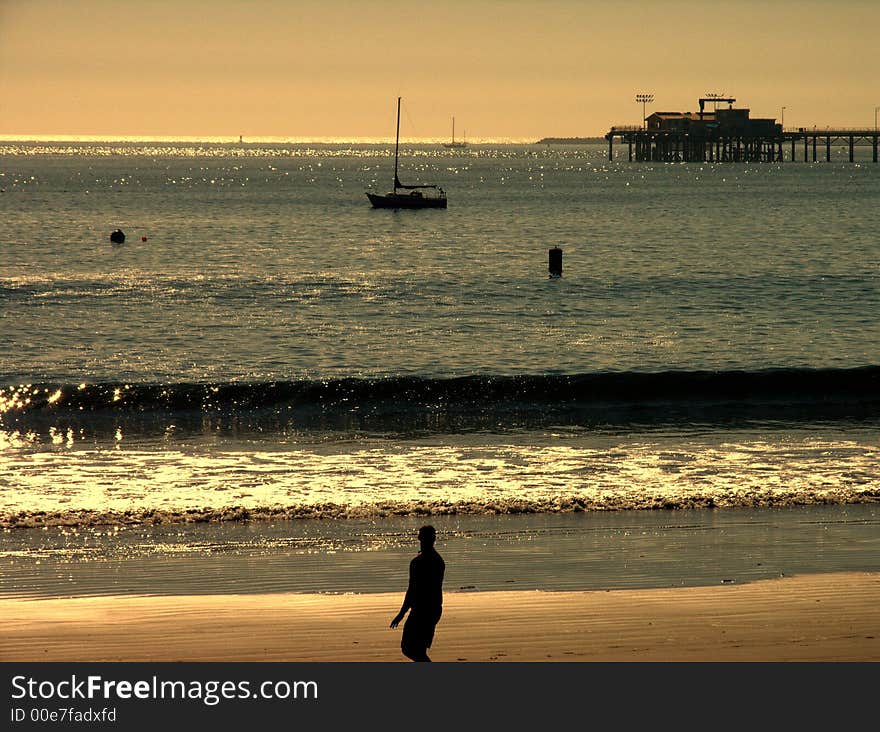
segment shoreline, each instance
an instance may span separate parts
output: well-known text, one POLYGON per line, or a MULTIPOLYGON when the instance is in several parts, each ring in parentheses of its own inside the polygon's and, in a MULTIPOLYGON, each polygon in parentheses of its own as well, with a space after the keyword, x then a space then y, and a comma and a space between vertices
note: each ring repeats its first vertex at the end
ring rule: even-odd
MULTIPOLYGON (((880 661, 880 572, 842 572, 786 577, 743 584, 657 589, 555 592, 538 591, 448 592, 431 656, 438 662, 788 661, 880 661)), ((400 632, 387 627, 400 605, 402 593, 331 595, 281 593, 260 595, 114 596, 42 600, 0 599, 4 629, 0 637, 0 662, 150 662, 169 661, 374 662, 405 661, 399 650, 400 632)))
POLYGON ((447 562, 446 591, 591 591, 716 586, 729 579, 738 584, 804 574, 877 571, 876 538, 880 520, 877 504, 720 510, 574 512, 554 514, 413 516, 359 519, 198 523, 80 530, 8 530, 0 533, 0 552, 6 556, 2 597, 24 599, 127 595, 169 596, 394 593, 406 586, 406 568, 416 549, 414 538, 419 527, 429 519, 438 532, 438 547, 447 562))

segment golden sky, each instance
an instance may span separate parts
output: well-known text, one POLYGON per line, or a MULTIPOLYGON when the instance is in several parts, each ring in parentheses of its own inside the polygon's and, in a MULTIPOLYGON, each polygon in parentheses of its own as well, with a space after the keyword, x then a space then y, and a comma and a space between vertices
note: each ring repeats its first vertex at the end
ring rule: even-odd
POLYGON ((633 97, 640 91, 656 95, 648 111, 695 111, 697 98, 708 92, 728 93, 755 116, 779 118, 784 105, 786 126, 872 126, 880 95, 876 80, 880 62, 880 0, 702 0, 552 1, 496 0, 402 2, 387 0, 0 0, 0 135, 87 135, 321 138, 393 137, 396 96, 404 96, 403 136, 447 139, 454 114, 457 138, 466 133, 468 140, 601 135, 613 124, 639 124, 642 108, 633 97))

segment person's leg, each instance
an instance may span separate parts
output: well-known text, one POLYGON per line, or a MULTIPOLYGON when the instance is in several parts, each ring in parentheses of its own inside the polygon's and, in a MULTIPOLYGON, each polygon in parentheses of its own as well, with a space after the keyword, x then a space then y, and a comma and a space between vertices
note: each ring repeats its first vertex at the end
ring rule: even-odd
POLYGON ((416 647, 402 643, 401 645, 401 649, 404 655, 415 662, 431 662, 431 659, 427 655, 427 650, 424 646, 416 647))
POLYGON ((413 661, 424 662, 430 662, 430 658, 427 655, 427 649, 430 644, 430 637, 426 637, 426 629, 418 616, 415 616, 411 611, 404 625, 401 642, 401 649, 404 655, 413 661))

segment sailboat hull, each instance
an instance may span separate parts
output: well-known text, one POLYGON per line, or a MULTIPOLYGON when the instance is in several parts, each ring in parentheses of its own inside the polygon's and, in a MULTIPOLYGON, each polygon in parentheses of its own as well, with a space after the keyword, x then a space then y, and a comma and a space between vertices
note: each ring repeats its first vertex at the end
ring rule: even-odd
POLYGON ((436 208, 447 208, 447 201, 445 197, 433 196, 425 196, 417 192, 406 194, 394 193, 390 193, 382 195, 368 192, 366 194, 374 208, 409 209, 436 208))

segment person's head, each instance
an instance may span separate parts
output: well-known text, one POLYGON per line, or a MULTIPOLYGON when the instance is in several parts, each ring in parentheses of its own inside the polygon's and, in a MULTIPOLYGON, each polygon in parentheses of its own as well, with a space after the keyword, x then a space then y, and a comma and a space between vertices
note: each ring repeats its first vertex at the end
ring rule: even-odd
POLYGON ((436 531, 434 527, 430 525, 426 525, 419 528, 418 537, 419 541, 422 547, 433 547, 436 539, 436 531))

